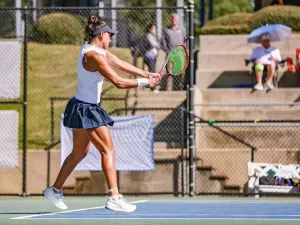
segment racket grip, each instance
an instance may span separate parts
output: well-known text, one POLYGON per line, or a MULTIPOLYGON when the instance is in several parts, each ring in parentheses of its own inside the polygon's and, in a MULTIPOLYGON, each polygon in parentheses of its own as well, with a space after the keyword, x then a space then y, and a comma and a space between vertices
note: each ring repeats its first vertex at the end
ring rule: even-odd
POLYGON ((168 76, 168 73, 160 73, 160 75, 161 77, 168 76))

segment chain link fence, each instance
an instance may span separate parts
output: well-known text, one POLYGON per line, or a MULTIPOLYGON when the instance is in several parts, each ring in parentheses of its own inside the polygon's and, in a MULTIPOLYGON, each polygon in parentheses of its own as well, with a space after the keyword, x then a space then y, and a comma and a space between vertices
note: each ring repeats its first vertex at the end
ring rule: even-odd
POLYGON ((26 106, 24 96, 24 69, 23 60, 24 56, 23 45, 23 41, 19 35, 17 38, 16 27, 21 28, 21 24, 16 24, 16 18, 20 19, 24 11, 20 10, 8 9, 6 10, 0 9, 0 78, 1 82, 0 89, 0 156, 0 166, 1 174, 0 178, 1 182, 1 194, 20 194, 25 192, 25 186, 24 181, 26 177, 26 171, 25 167, 26 161, 26 136, 23 131, 25 126, 23 115, 26 110, 26 106))
MULTIPOLYGON (((98 8, 57 8, 17 9, 1 8, 0 13, 0 73, 1 77, 0 96, 0 164, 0 195, 40 195, 43 189, 53 184, 60 168, 61 158, 61 128, 60 119, 68 100, 74 96, 77 84, 77 59, 80 47, 85 40, 83 31, 89 15, 99 15, 114 29, 120 31, 112 40, 110 51, 121 59, 147 70, 159 71, 165 59, 166 51, 160 46, 154 68, 148 65, 144 58, 146 44, 144 40, 148 25, 157 24, 157 35, 162 37, 162 31, 168 26, 172 13, 178 13, 183 27, 188 28, 188 21, 185 8, 107 8, 103 10, 98 8)), ((154 115, 155 132, 154 155, 155 169, 147 172, 135 171, 118 171, 118 181, 121 192, 125 194, 165 194, 184 195, 189 193, 190 185, 194 185, 196 194, 225 194, 244 195, 248 194, 249 169, 248 162, 271 164, 299 164, 299 144, 298 138, 300 120, 289 120, 298 111, 285 104, 285 112, 277 115, 264 107, 276 110, 277 105, 259 106, 255 112, 251 112, 250 106, 242 112, 231 106, 221 106, 208 110, 199 109, 202 115, 196 121, 196 144, 195 157, 191 160, 196 162, 195 173, 195 184, 191 184, 189 154, 187 150, 188 138, 186 81, 186 75, 178 80, 171 78, 162 81, 159 89, 135 89, 127 90, 117 89, 108 81, 104 81, 101 104, 111 116, 154 115)), ((96 195, 106 194, 105 180, 102 172, 94 171, 74 171, 63 187, 65 193, 71 195, 96 195)), ((120 76, 133 78, 135 77, 115 69, 120 76)))
POLYGON ((200 105, 201 117, 197 117, 197 145, 196 158, 198 158, 196 165, 196 194, 223 194, 253 195, 253 179, 261 176, 264 178, 259 178, 259 185, 269 185, 268 194, 299 194, 299 179, 294 179, 285 176, 280 184, 276 183, 276 179, 272 178, 278 173, 278 166, 292 165, 297 165, 294 173, 299 175, 299 165, 300 161, 299 154, 299 150, 300 142, 298 138, 300 125, 300 120, 290 120, 291 116, 288 112, 296 112, 299 108, 299 104, 295 103, 267 104, 223 104, 215 105, 212 104, 200 105), (273 113, 272 117, 281 119, 268 120, 267 112, 273 113), (228 118, 249 118, 249 120, 243 120, 225 119, 228 118), (265 170, 262 174, 259 173, 265 170))
MULTIPOLYGON (((0 10, 0 35, 2 47, 7 41, 19 43, 19 53, 10 46, 1 49, 1 57, 6 58, 5 65, 15 64, 16 79, 9 84, 19 84, 19 92, 27 87, 26 114, 25 120, 27 125, 24 129, 22 104, 22 100, 15 100, 19 118, 19 147, 19 161, 14 168, 0 168, 2 179, 6 181, 1 183, 0 194, 21 194, 38 195, 48 186, 53 184, 60 168, 61 131, 60 118, 69 99, 73 97, 77 87, 77 60, 80 48, 85 41, 84 28, 90 15, 96 15, 100 17, 112 28, 118 30, 118 34, 113 36, 110 51, 121 59, 135 65, 139 68, 149 71, 159 71, 163 65, 166 54, 162 39, 164 31, 171 22, 171 14, 178 13, 183 28, 187 29, 187 23, 186 12, 184 8, 167 7, 169 8, 107 8, 103 9, 95 8, 55 8, 21 9, 5 8, 0 10), (150 66, 144 55, 150 50, 145 39, 151 25, 156 25, 159 47, 157 51, 157 59, 150 66), (18 54, 19 59, 8 59, 8 52, 18 54), (24 146, 21 139, 25 133, 27 141, 24 146), (28 150, 22 151, 23 146, 28 150), (26 45, 23 44, 26 36, 26 45)), ((137 194, 145 193, 178 194, 184 192, 187 181, 183 172, 186 165, 181 158, 186 157, 184 136, 182 136, 184 120, 180 107, 185 107, 186 94, 184 76, 178 80, 171 78, 163 80, 159 89, 137 89, 125 90, 115 88, 109 81, 105 80, 101 100, 101 104, 111 116, 138 115, 155 115, 155 140, 154 149, 155 170, 146 172, 126 172, 118 171, 118 181, 122 193, 137 194)), ((106 194, 106 186, 103 172, 76 171, 68 179, 63 188, 66 194, 88 195, 93 194, 106 194)), ((130 78, 134 77, 116 69, 117 73, 121 76, 130 78)), ((0 105, 1 109, 5 110, 14 108, 6 103, 0 105)), ((9 81, 11 76, 6 76, 0 80, 9 81)), ((2 67, 4 73, 11 71, 2 67)), ((18 90, 15 86, 8 90, 18 90)), ((22 99, 23 95, 17 98, 22 99)))

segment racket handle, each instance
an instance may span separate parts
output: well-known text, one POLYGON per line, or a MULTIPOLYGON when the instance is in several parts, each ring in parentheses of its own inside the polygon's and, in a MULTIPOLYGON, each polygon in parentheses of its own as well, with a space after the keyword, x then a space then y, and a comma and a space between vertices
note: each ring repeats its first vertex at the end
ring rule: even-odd
POLYGON ((168 73, 160 73, 160 75, 161 77, 168 76, 168 73))

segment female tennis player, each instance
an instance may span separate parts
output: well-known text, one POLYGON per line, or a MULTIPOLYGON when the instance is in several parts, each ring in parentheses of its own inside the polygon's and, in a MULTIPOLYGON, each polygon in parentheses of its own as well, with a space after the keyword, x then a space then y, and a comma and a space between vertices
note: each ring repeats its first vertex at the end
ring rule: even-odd
POLYGON ((111 37, 118 32, 113 30, 104 22, 94 16, 91 16, 85 29, 88 40, 81 48, 78 63, 78 86, 76 94, 68 103, 65 110, 63 125, 73 130, 73 151, 65 160, 54 184, 50 187, 43 191, 44 196, 60 209, 68 209, 62 200, 63 198, 62 186, 75 167, 86 156, 91 142, 101 153, 102 168, 105 175, 110 197, 109 197, 105 206, 108 209, 117 211, 130 212, 135 211, 136 206, 127 202, 118 191, 115 161, 115 154, 111 136, 108 127, 113 125, 114 121, 109 117, 104 109, 98 106, 100 99, 103 82, 104 78, 108 79, 118 88, 133 88, 140 87, 153 88, 160 80, 160 75, 157 73, 151 73, 141 70, 126 62, 121 60, 116 56, 107 50, 111 41, 111 37), (138 79, 126 79, 119 76, 111 67, 112 66, 124 71, 142 77, 138 79))

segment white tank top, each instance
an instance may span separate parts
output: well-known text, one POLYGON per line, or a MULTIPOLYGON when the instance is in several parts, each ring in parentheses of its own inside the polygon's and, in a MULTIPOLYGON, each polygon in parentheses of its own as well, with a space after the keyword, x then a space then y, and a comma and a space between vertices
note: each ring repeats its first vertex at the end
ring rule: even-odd
POLYGON ((78 84, 77 91, 75 95, 75 98, 82 101, 95 104, 99 103, 101 98, 101 94, 103 82, 103 77, 98 71, 96 72, 90 72, 88 71, 83 67, 82 62, 83 57, 86 53, 90 51, 94 51, 101 55, 102 56, 106 57, 106 53, 105 50, 92 45, 90 45, 86 43, 81 47, 80 52, 80 56, 79 56, 77 68, 78 68, 78 84))

